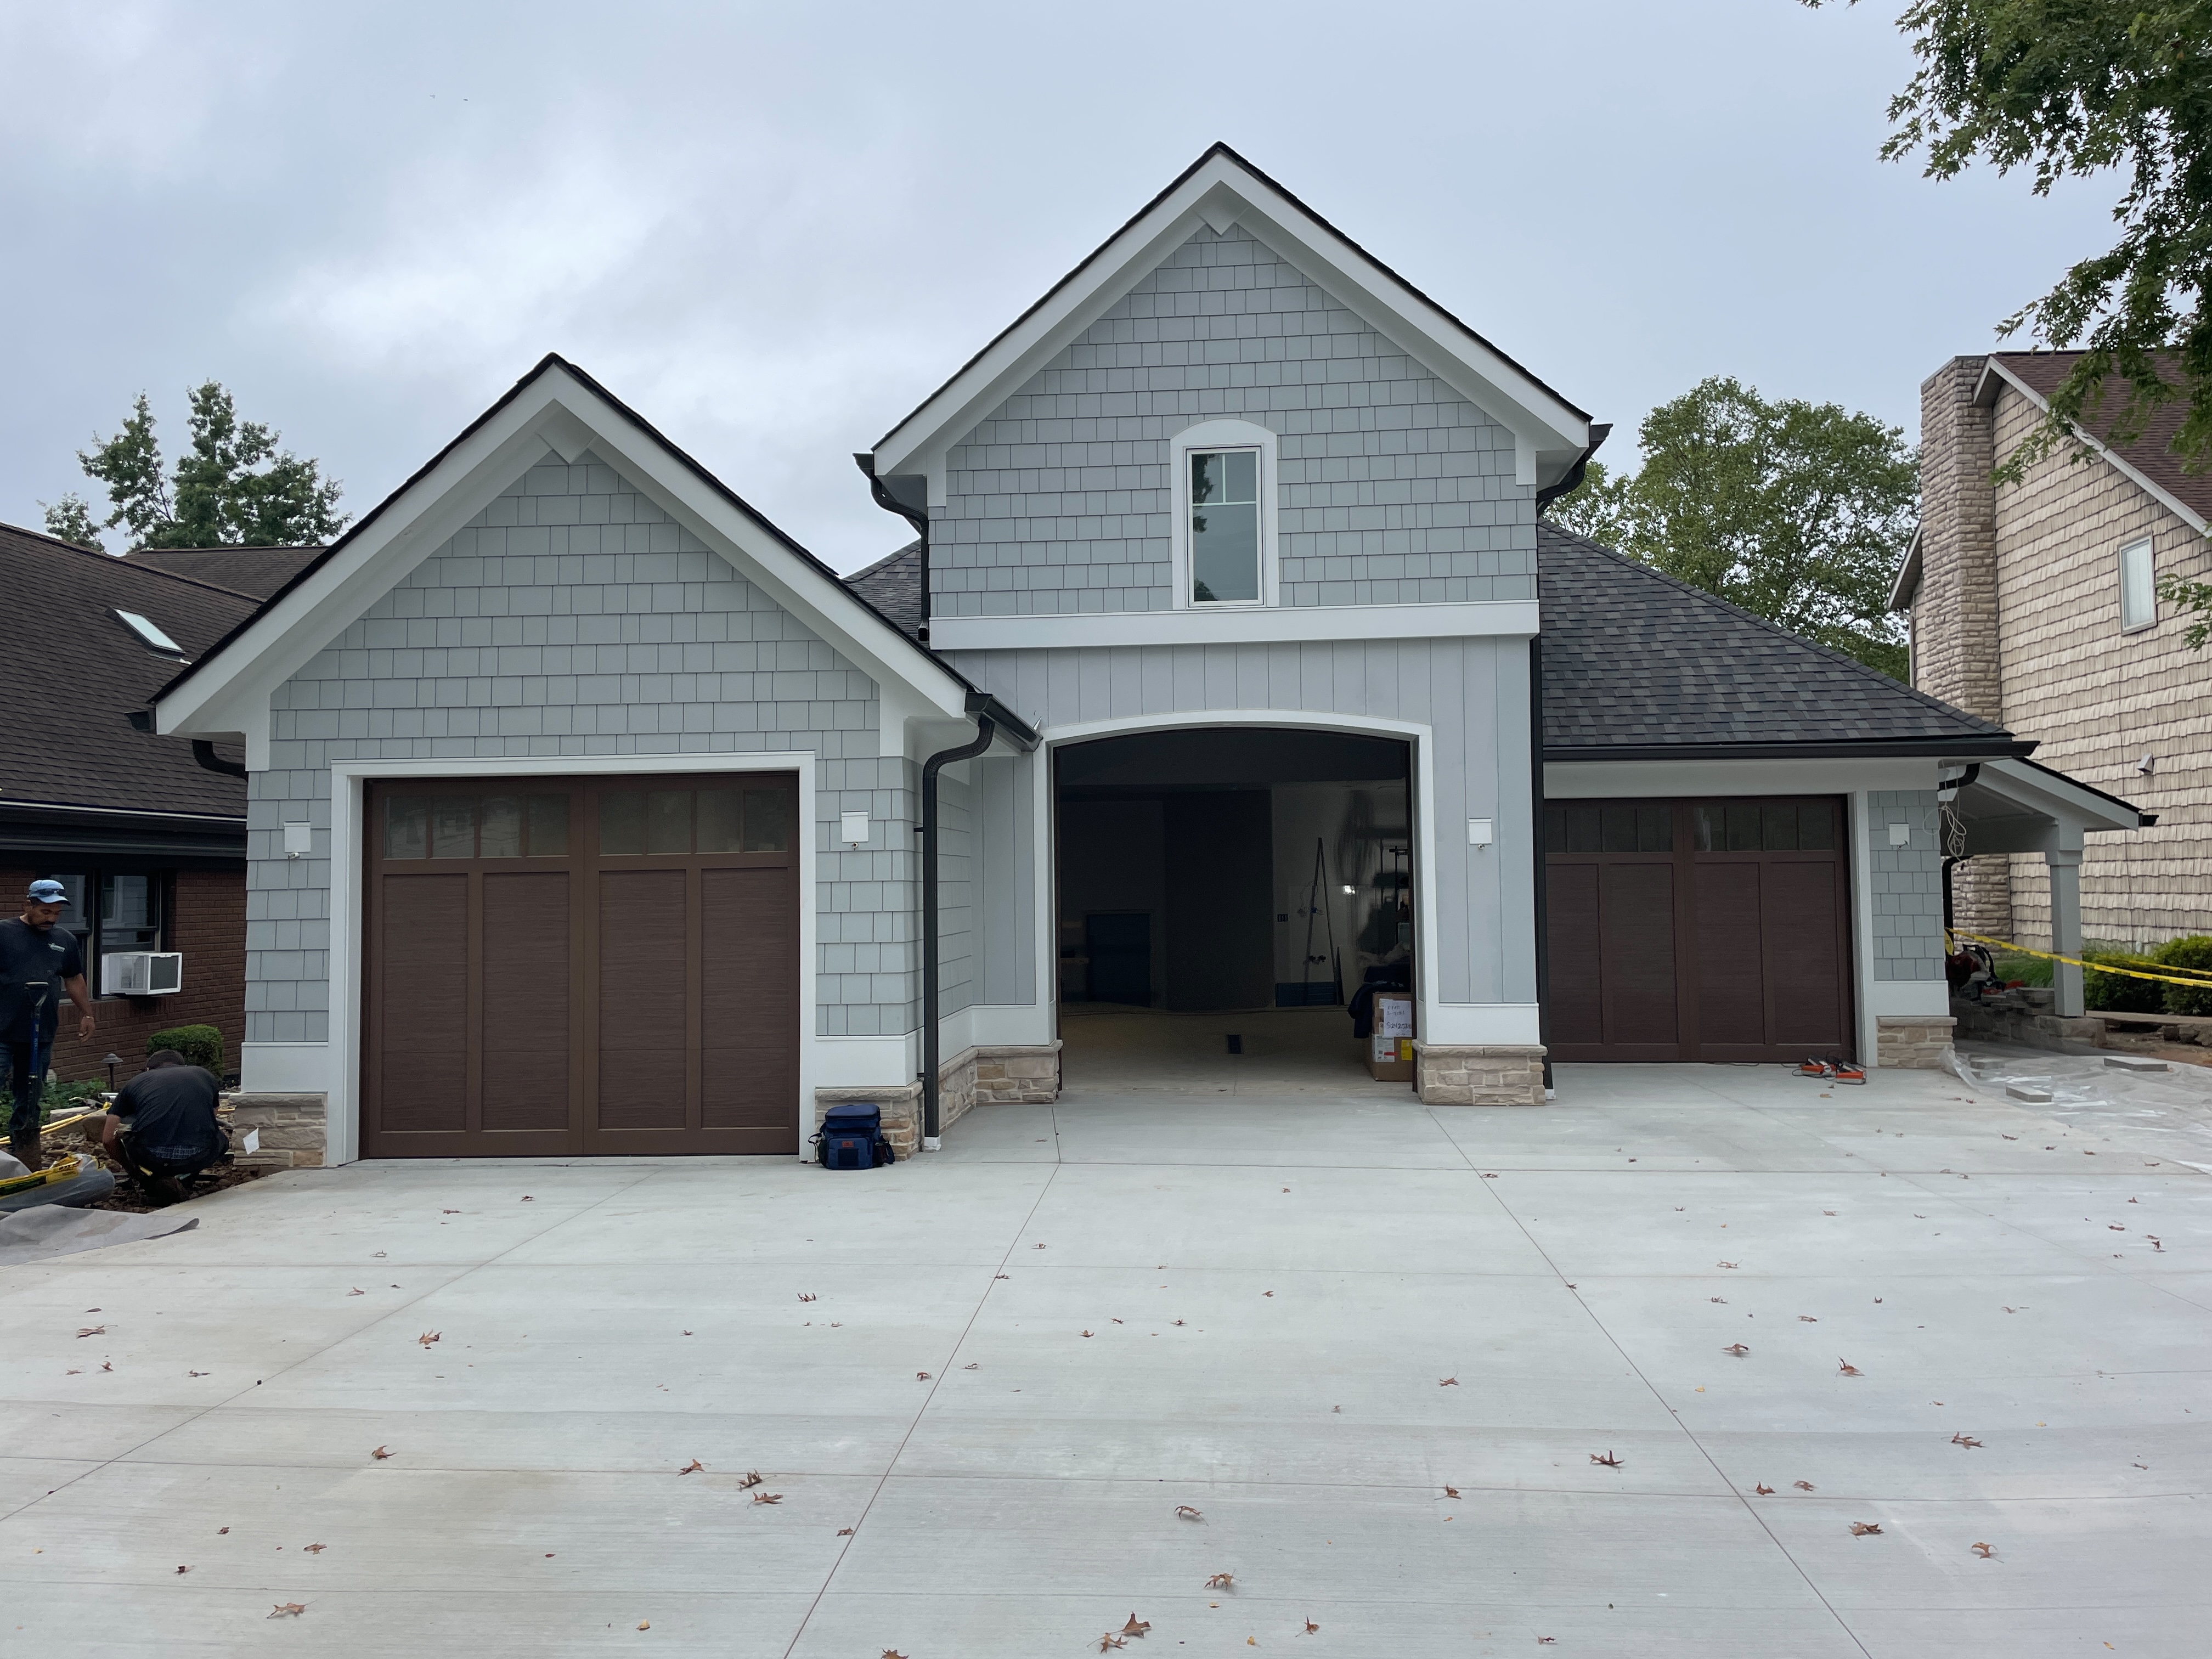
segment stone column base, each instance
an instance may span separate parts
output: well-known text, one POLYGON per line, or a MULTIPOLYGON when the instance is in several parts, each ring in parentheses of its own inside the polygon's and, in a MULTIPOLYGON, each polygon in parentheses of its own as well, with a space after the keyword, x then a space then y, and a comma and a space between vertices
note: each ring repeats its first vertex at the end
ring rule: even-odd
MULTIPOLYGON (((1058 1097, 1058 1040, 1048 1045, 981 1046, 964 1050, 940 1064, 939 1116, 940 1133, 979 1103, 1047 1103, 1058 1097)), ((811 1133, 818 1128, 829 1104, 854 1102, 878 1104, 881 1109, 884 1132, 899 1159, 904 1159, 921 1148, 921 1085, 911 1084, 817 1089, 811 1133)))
POLYGON ((1547 1050, 1537 1045, 1441 1045, 1415 1041, 1415 1085, 1425 1103, 1470 1105, 1540 1106, 1544 1103, 1542 1060, 1547 1050))
POLYGON ((1950 1015, 1878 1016, 1875 1062, 1877 1068, 1942 1070, 1953 1041, 1956 1020, 1950 1015))
POLYGON ((232 1109, 228 1118, 236 1165, 270 1168, 321 1167, 326 1161, 326 1097, 324 1093, 237 1092, 224 1097, 224 1103, 232 1109), (249 1154, 242 1149, 249 1131, 259 1131, 259 1151, 249 1154))

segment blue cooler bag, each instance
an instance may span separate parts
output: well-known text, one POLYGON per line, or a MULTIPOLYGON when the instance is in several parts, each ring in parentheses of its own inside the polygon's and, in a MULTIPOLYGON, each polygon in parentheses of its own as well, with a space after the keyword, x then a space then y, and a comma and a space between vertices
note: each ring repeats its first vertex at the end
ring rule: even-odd
POLYGON ((826 1168, 838 1170, 867 1169, 894 1162, 894 1152, 881 1130, 880 1107, 873 1103, 848 1103, 829 1106, 820 1129, 811 1139, 818 1148, 818 1160, 826 1168))

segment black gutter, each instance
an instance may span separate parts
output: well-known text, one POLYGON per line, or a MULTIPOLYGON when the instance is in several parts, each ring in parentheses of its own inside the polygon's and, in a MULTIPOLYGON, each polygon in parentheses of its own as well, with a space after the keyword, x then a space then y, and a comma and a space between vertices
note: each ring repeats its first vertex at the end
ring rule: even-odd
POLYGON ((941 1133, 939 1089, 940 1051, 940 988, 938 837, 939 834, 939 774, 944 765, 983 754, 993 742, 996 725, 987 709, 994 701, 980 695, 969 699, 976 720, 976 736, 971 742, 933 753, 923 763, 921 780, 921 834, 923 978, 921 1089, 923 1148, 933 1149, 941 1133))
POLYGON ((195 761, 205 769, 220 774, 243 779, 248 776, 248 769, 245 764, 223 759, 216 754, 213 741, 196 738, 191 741, 195 761))
POLYGON ((1548 503, 1576 489, 1585 479, 1588 464, 1606 441, 1612 428, 1611 423, 1593 423, 1589 428, 1589 443, 1571 470, 1554 485, 1538 490, 1535 498, 1535 508, 1540 518, 1548 503))
POLYGON ((2003 737, 1963 737, 1820 742, 1765 742, 1547 746, 1542 754, 1547 763, 1620 761, 1931 758, 1940 759, 1999 758, 2026 759, 2039 744, 2003 737))
MULTIPOLYGON (((1548 1038, 1548 969, 1547 872, 1542 726, 1543 691, 1541 659, 1541 634, 1529 639, 1529 668, 1532 816, 1532 884, 1534 898, 1534 965, 1540 1045, 1543 1045, 1542 1080, 1547 1098, 1554 1086, 1548 1038)), ((1579 464, 1575 472, 1577 483, 1581 471, 1579 464)))

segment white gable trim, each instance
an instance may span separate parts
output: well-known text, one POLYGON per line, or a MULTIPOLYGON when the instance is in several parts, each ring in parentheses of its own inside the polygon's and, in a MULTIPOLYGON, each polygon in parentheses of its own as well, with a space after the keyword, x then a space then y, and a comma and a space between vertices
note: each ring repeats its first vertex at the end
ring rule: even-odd
POLYGON ((160 696, 155 704, 156 729, 167 735, 246 734, 251 769, 268 766, 268 713, 270 696, 427 556, 481 512, 549 448, 568 460, 589 449, 733 565, 741 574, 878 683, 890 732, 894 716, 961 714, 967 688, 952 672, 914 649, 832 577, 816 567, 634 417, 557 360, 544 367, 428 469, 380 507, 312 575, 258 614, 244 631, 160 696))
POLYGON ((1218 230, 1233 222, 1314 282, 1470 403, 1515 433, 1534 457, 1536 476, 1549 483, 1563 477, 1589 449, 1589 420, 1239 159, 1219 146, 878 442, 873 453, 876 476, 927 475, 933 506, 940 503, 945 453, 1205 224, 1218 230))

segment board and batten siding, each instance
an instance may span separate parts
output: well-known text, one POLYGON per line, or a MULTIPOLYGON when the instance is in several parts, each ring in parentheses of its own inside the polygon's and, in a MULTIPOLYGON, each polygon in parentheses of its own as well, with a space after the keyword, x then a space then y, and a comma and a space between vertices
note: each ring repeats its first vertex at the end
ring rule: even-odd
MULTIPOLYGON (((1433 732, 1426 775, 1437 846, 1419 849, 1416 877, 1432 884, 1437 922, 1437 982, 1426 994, 1445 1004, 1530 1004, 1535 1000, 1528 646, 1523 638, 1489 637, 1176 647, 1128 647, 946 653, 962 673, 1047 731, 1080 723, 1167 715, 1218 714, 1224 726, 1279 711, 1346 716, 1350 732, 1361 716, 1428 725, 1433 732), (1465 823, 1474 817, 1494 820, 1496 843, 1485 849, 1468 845, 1465 823)), ((993 942, 989 988, 998 991, 1000 942, 1010 934, 1037 935, 1036 915, 1000 913, 1035 886, 994 869, 983 888, 985 935, 993 942)), ((1015 810, 987 785, 984 839, 1015 810)))
POLYGON ((1279 437, 1278 518, 1282 604, 1291 606, 1452 602, 1534 598, 1536 514, 1533 487, 1516 483, 1515 437, 1273 252, 1234 226, 1222 235, 1203 227, 948 452, 944 501, 933 509, 931 575, 936 614, 956 617, 1159 611, 1171 608, 1170 439, 1200 421, 1237 417, 1267 427, 1279 437))
MULTIPOLYGON (((606 465, 588 455, 568 465, 548 455, 399 582, 272 696, 270 767, 249 777, 246 1042, 312 1042, 329 1040, 331 764, 345 760, 665 754, 677 771, 688 754, 812 750, 817 756, 818 1035, 890 1036, 915 1030, 920 1012, 915 823, 919 769, 902 757, 881 756, 876 684, 606 465), (841 811, 869 811, 872 842, 851 851, 835 840, 841 811), (313 854, 288 860, 282 826, 304 819, 314 828, 313 854)), ((960 958, 967 953, 965 789, 947 791, 953 827, 947 921, 960 958)))

